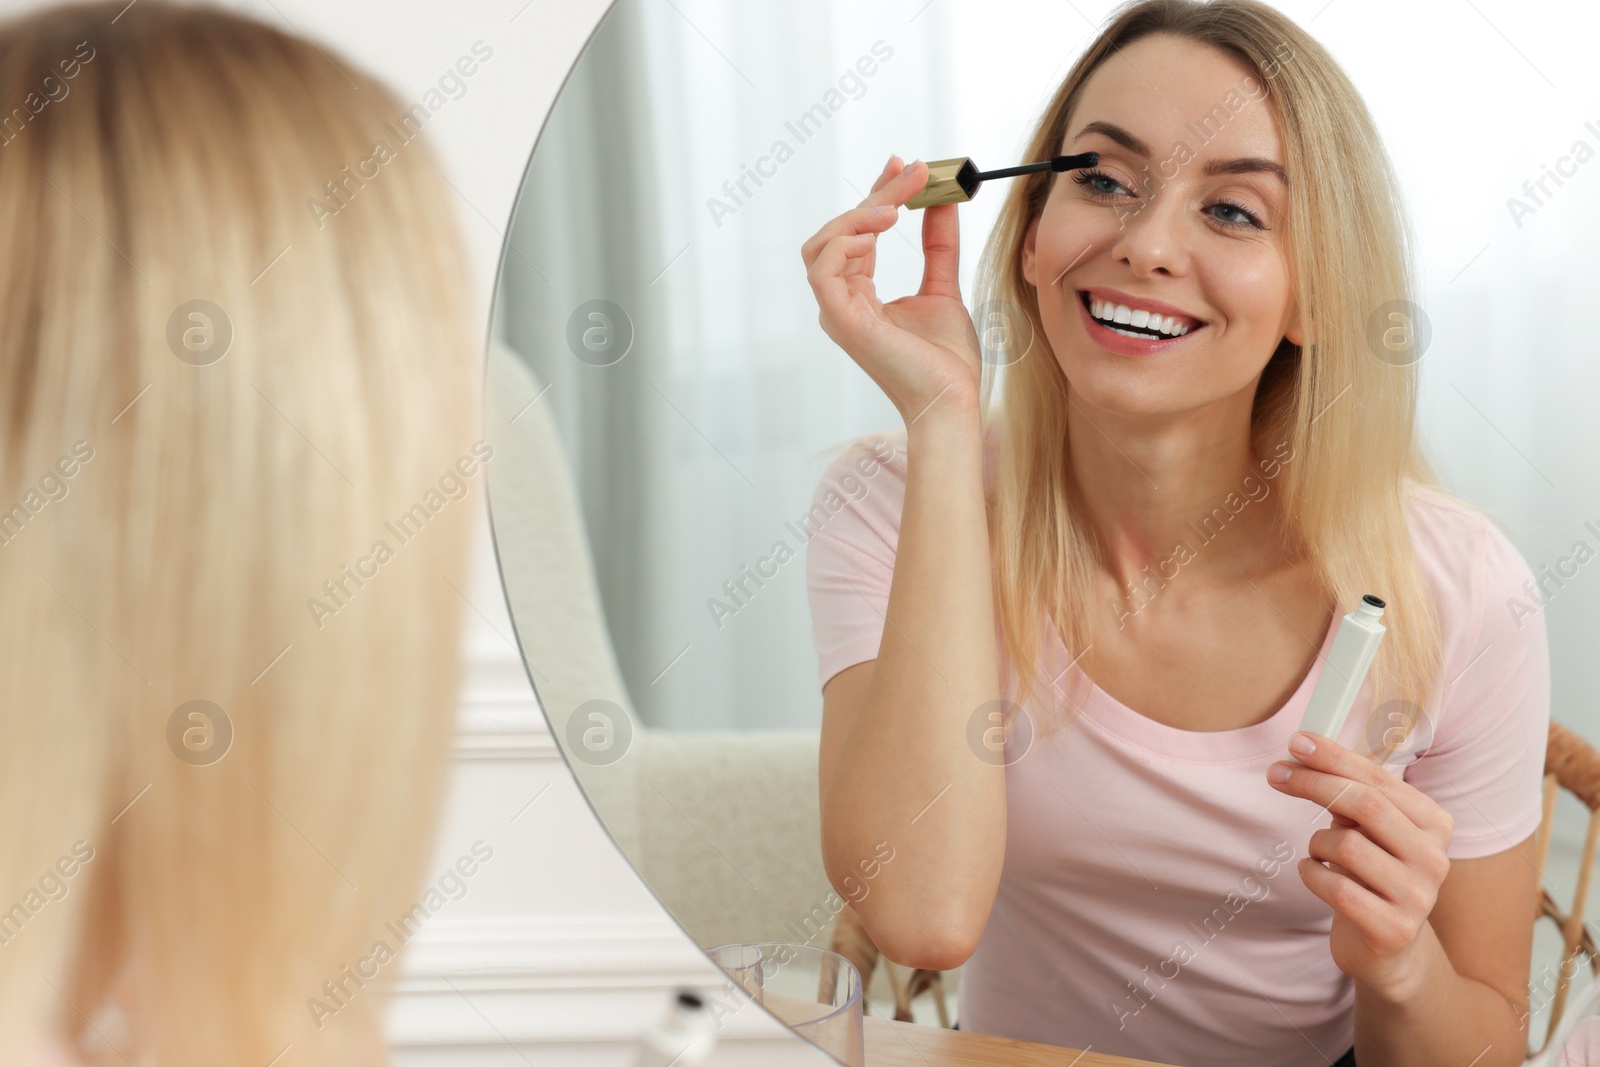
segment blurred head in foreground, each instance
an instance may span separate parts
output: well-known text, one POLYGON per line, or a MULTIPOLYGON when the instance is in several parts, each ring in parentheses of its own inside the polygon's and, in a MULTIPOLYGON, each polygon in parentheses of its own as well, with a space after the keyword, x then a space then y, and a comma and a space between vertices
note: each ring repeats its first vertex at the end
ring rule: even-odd
POLYGON ((213 10, 118 1, 43 11, 0 28, 0 496, 0 1061, 39 1062, 57 1046, 85 1060, 189 1065, 282 1064, 381 1064, 383 995, 400 941, 385 927, 418 901, 450 749, 462 587, 485 447, 478 439, 478 370, 463 255, 437 168, 397 98, 337 55, 253 21, 213 10))

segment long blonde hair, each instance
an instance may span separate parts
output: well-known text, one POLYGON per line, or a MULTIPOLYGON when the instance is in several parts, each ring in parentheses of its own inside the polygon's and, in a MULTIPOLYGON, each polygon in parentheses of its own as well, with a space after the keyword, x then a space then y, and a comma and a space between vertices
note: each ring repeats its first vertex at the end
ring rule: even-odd
MULTIPOLYGON (((1397 184, 1370 115, 1352 84, 1327 51, 1286 16, 1255 0, 1146 0, 1122 6, 1071 69, 1042 113, 1023 159, 1042 160, 1058 154, 1086 80, 1114 52, 1150 34, 1163 33, 1214 46, 1239 60, 1261 79, 1284 137, 1297 302, 1309 332, 1305 349, 1283 340, 1262 373, 1253 409, 1253 446, 1258 456, 1291 455, 1277 475, 1285 541, 1303 547, 1324 585, 1347 612, 1368 592, 1387 600, 1387 634, 1372 670, 1376 707, 1398 697, 1412 703, 1411 726, 1433 689, 1441 660, 1439 623, 1416 566, 1402 498, 1408 493, 1443 493, 1415 437, 1416 363, 1378 358, 1367 340, 1367 325, 1376 308, 1412 296, 1411 240, 1397 184)), ((1091 573, 1100 549, 1074 500, 1067 432, 1066 379, 1045 334, 1035 289, 1023 278, 1021 254, 1029 222, 1042 211, 1055 176, 1045 171, 1012 182, 980 262, 974 303, 1015 308, 1032 321, 1033 348, 1004 372, 1000 420, 1005 427, 990 512, 996 597, 1006 652, 1027 696, 1048 686, 1038 656, 1046 617, 1052 621, 1071 659, 1091 644, 1091 573)), ((996 367, 985 361, 980 388, 987 427, 996 367)), ((1069 704, 1089 679, 1075 666, 1069 704)))
POLYGON ((461 599, 474 512, 479 371, 464 252, 434 159, 387 126, 406 112, 390 91, 329 50, 224 11, 117 1, 37 12, 0 30, 0 150, 0 395, 6 440, 0 471, 0 694, 0 813, 0 1056, 44 1026, 70 1041, 104 1027, 95 1014, 119 988, 132 991, 131 1047, 118 1052, 170 1066, 259 1063, 368 1064, 385 1062, 378 1022, 394 964, 353 985, 347 971, 419 897, 451 749, 461 599), (330 1019, 308 1009, 330 980, 348 993, 330 1019))

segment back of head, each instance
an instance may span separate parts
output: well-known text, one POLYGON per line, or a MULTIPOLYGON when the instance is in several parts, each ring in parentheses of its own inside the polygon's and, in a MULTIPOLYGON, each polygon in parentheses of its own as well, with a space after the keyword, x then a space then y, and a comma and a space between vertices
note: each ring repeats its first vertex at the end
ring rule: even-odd
POLYGON ((465 565, 481 465, 492 453, 477 438, 478 372, 463 254, 436 165, 390 92, 327 50, 223 11, 119 1, 40 12, 0 29, 0 399, 0 658, 0 814, 0 1047, 6 1060, 40 1027, 82 1035, 109 999, 126 1004, 133 1031, 118 1053, 164 1065, 267 1063, 292 1043, 297 1063, 381 1063, 378 1022, 400 941, 384 926, 417 903, 450 748, 465 565))

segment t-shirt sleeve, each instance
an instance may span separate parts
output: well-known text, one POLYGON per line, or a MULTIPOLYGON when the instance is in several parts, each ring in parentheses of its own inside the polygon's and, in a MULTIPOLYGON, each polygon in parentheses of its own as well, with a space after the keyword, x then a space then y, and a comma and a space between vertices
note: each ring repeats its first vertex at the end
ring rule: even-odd
POLYGON ((810 510, 805 517, 807 584, 813 641, 818 658, 819 685, 848 666, 875 658, 881 641, 893 572, 900 514, 904 497, 903 442, 889 435, 857 441, 825 467, 813 494, 810 510))
POLYGON ((1475 620, 1471 637, 1446 664, 1432 743, 1405 769, 1404 778, 1452 814, 1455 830, 1447 853, 1451 859, 1479 858, 1510 849, 1536 830, 1542 816, 1542 783, 1550 717, 1550 665, 1544 615, 1525 587, 1534 575, 1514 543, 1487 518, 1482 516, 1471 613, 1475 620))

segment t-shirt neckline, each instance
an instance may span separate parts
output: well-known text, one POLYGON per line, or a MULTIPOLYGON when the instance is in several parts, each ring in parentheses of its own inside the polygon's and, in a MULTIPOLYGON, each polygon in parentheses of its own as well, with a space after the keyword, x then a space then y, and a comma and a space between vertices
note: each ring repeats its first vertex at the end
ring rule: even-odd
MULTIPOLYGON (((1268 754, 1287 758, 1287 739, 1297 730, 1343 616, 1335 609, 1323 637, 1317 656, 1291 697, 1271 717, 1244 727, 1218 731, 1197 731, 1181 729, 1152 719, 1117 700, 1090 678, 1088 692, 1076 716, 1121 740, 1155 754, 1191 762, 1226 762, 1254 760, 1268 754)), ((1057 652, 1066 651, 1057 638, 1057 652)))

